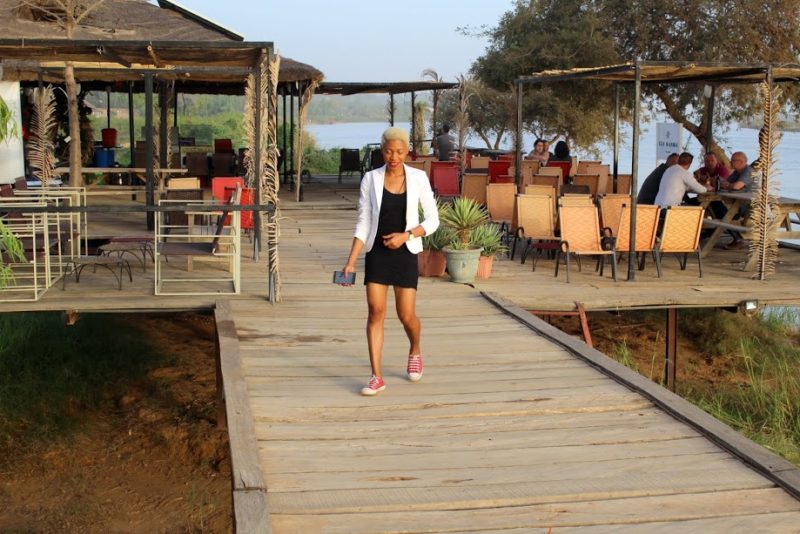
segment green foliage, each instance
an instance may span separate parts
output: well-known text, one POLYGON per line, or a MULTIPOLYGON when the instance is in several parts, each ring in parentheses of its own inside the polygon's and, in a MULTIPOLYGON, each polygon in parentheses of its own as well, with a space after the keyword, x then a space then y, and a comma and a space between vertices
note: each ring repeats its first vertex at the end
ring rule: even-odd
POLYGON ((492 257, 498 254, 507 252, 507 248, 502 242, 502 233, 498 224, 492 223, 487 223, 475 228, 470 237, 470 242, 473 247, 482 247, 481 256, 492 257))
POLYGON ((0 256, 3 260, 0 264, 0 289, 7 287, 14 279, 13 270, 10 266, 6 264, 6 259, 15 262, 20 262, 25 260, 24 250, 21 243, 16 237, 11 230, 0 221, 0 256))
POLYGON ((488 214, 485 208, 472 199, 459 197, 452 201, 452 203, 444 205, 440 212, 440 220, 441 224, 450 229, 453 233, 453 239, 451 240, 450 247, 456 249, 464 249, 471 248, 470 242, 472 233, 479 227, 488 222, 489 218, 488 214))
MULTIPOLYGON (((795 63, 800 36, 796 29, 800 20, 800 0, 787 0, 779 5, 752 0, 733 2, 722 0, 699 0, 688 4, 679 0, 606 0, 602 2, 538 0, 517 0, 512 9, 502 16, 496 27, 482 33, 490 40, 486 53, 471 66, 474 75, 497 90, 507 90, 513 78, 542 70, 609 65, 636 60, 700 61, 750 63, 795 63)), ((585 81, 526 86, 524 109, 525 127, 540 137, 565 136, 574 143, 588 147, 609 135, 613 93, 609 84, 585 81)), ((645 101, 654 110, 665 110, 674 121, 681 123, 703 144, 705 140, 705 105, 702 84, 665 84, 644 86, 645 101)), ((753 115, 760 101, 755 86, 722 87, 717 93, 714 122, 718 125, 753 115)), ((796 111, 800 89, 794 86, 783 97, 796 111)), ((631 102, 628 93, 621 102, 631 102)))
MULTIPOLYGON (((470 132, 481 138, 487 147, 495 149, 499 148, 505 134, 515 128, 516 114, 515 101, 511 93, 494 89, 479 81, 472 80, 471 88, 474 92, 473 96, 468 100, 469 128, 470 132)), ((441 92, 439 99, 438 117, 440 123, 456 124, 459 104, 459 89, 452 89, 441 92)))
POLYGON ((85 409, 97 406, 109 394, 120 390, 130 380, 142 376, 158 357, 139 332, 121 320, 108 315, 93 316, 85 314, 75 326, 66 326, 58 313, 18 314, 0 314, 0 446, 5 450, 20 446, 32 438, 40 438, 66 430, 81 418, 85 409))
POLYGON ((303 168, 308 170, 313 175, 321 174, 326 175, 338 175, 340 155, 339 148, 325 149, 318 148, 314 145, 304 147, 304 159, 303 168))
POLYGON ((0 143, 8 142, 9 139, 19 136, 19 130, 18 125, 14 118, 12 110, 8 106, 6 102, 0 97, 0 143))
MULTIPOLYGON (((439 228, 430 235, 426 235, 422 237, 423 249, 440 250, 451 243, 455 237, 452 229, 442 224, 440 224, 439 228)), ((438 214, 440 221, 446 208, 447 204, 438 199, 436 200, 437 206, 438 214)), ((422 211, 420 208, 420 219, 424 218, 422 211)))

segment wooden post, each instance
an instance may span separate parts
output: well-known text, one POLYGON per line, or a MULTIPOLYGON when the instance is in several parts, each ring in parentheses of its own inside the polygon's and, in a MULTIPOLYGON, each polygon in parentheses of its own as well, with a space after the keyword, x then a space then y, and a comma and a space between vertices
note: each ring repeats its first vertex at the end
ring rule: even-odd
POLYGON ((675 391, 676 386, 677 366, 677 308, 672 307, 666 309, 666 324, 664 381, 666 385, 671 391, 675 391))
POLYGON ((614 85, 615 100, 614 123, 613 154, 613 193, 619 193, 618 186, 618 174, 619 152, 619 133, 620 111, 620 87, 618 83, 614 85))
POLYGON ((390 96, 390 126, 394 126, 395 124, 395 109, 394 94, 390 92, 389 98, 390 96))
MULTIPOLYGON (((155 182, 154 178, 153 165, 154 150, 153 143, 153 75, 148 73, 144 75, 145 95, 145 129, 146 157, 145 165, 146 167, 146 204, 149 208, 154 205, 154 188, 155 182)), ((148 231, 153 231, 155 226, 154 212, 147 212, 147 227, 148 231)))
POLYGON ((630 210, 630 233, 628 263, 628 274, 627 279, 631 281, 635 280, 635 275, 637 266, 635 250, 636 250, 636 197, 638 186, 638 162, 640 134, 641 96, 641 66, 638 59, 635 66, 634 108, 633 127, 632 154, 631 203, 630 210))
POLYGON ((286 184, 288 175, 287 170, 287 156, 288 152, 287 131, 288 124, 287 123, 287 102, 285 88, 282 89, 282 120, 283 124, 282 147, 282 167, 283 183, 286 184))
POLYGON ((415 100, 416 98, 414 90, 411 93, 411 129, 410 127, 411 135, 411 148, 412 152, 416 155, 416 129, 415 127, 416 111, 415 100))
POLYGON ((294 184, 293 176, 295 171, 294 166, 295 136, 294 115, 294 91, 297 83, 293 83, 290 87, 290 103, 289 107, 290 117, 290 133, 291 159, 288 158, 288 153, 285 157, 290 165, 288 177, 288 182, 289 190, 293 192, 294 184))
MULTIPOLYGON (((130 152, 130 167, 135 167, 135 144, 136 140, 134 118, 133 89, 134 82, 130 81, 128 85, 128 96, 129 126, 130 152)), ((128 185, 133 185, 134 175, 135 174, 128 172, 128 185)), ((135 200, 135 194, 133 194, 131 199, 135 200)))
POLYGON ((523 84, 517 81, 516 86, 517 91, 516 98, 516 139, 515 174, 515 182, 519 188, 521 182, 521 172, 522 150, 522 113, 523 91, 523 84))
POLYGON ((714 85, 710 85, 710 94, 707 100, 706 113, 706 134, 705 151, 706 153, 711 151, 713 144, 713 116, 715 104, 715 96, 716 88, 714 85))
MULTIPOLYGON (((167 148, 168 141, 167 137, 169 110, 167 106, 167 86, 166 82, 161 82, 159 89, 159 109, 160 113, 159 136, 159 159, 161 168, 169 168, 170 163, 168 160, 168 146, 167 148)), ((166 176, 162 174, 162 180, 166 176)))
POLYGON ((107 128, 111 128, 111 105, 110 101, 111 93, 111 86, 107 84, 106 88, 107 104, 107 128))

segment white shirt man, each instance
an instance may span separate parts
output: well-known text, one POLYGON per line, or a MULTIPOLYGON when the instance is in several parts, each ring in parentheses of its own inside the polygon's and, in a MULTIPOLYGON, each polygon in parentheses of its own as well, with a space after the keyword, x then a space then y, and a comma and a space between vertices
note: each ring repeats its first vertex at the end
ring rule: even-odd
POLYGON ((655 199, 655 203, 662 208, 681 204, 684 196, 688 190, 698 193, 706 192, 710 189, 699 183, 688 169, 691 165, 693 158, 691 154, 684 152, 679 157, 678 164, 670 167, 665 171, 655 199))

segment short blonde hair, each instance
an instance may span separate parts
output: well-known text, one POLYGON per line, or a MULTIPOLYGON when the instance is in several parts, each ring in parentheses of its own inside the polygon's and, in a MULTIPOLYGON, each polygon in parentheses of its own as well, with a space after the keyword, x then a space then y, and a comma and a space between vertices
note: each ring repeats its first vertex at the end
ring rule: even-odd
POLYGON ((383 132, 381 139, 381 148, 384 148, 387 143, 394 140, 401 141, 407 146, 409 145, 410 141, 409 135, 407 131, 401 128, 395 127, 390 127, 383 132))

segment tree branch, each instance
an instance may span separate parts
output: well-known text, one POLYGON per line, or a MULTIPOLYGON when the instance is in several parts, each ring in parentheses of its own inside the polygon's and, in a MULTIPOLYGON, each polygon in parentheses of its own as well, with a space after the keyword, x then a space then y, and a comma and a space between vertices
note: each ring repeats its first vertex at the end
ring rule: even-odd
POLYGON ((87 16, 94 10, 105 2, 105 0, 96 0, 94 3, 84 9, 84 11, 76 18, 75 23, 80 24, 86 16, 87 16))

